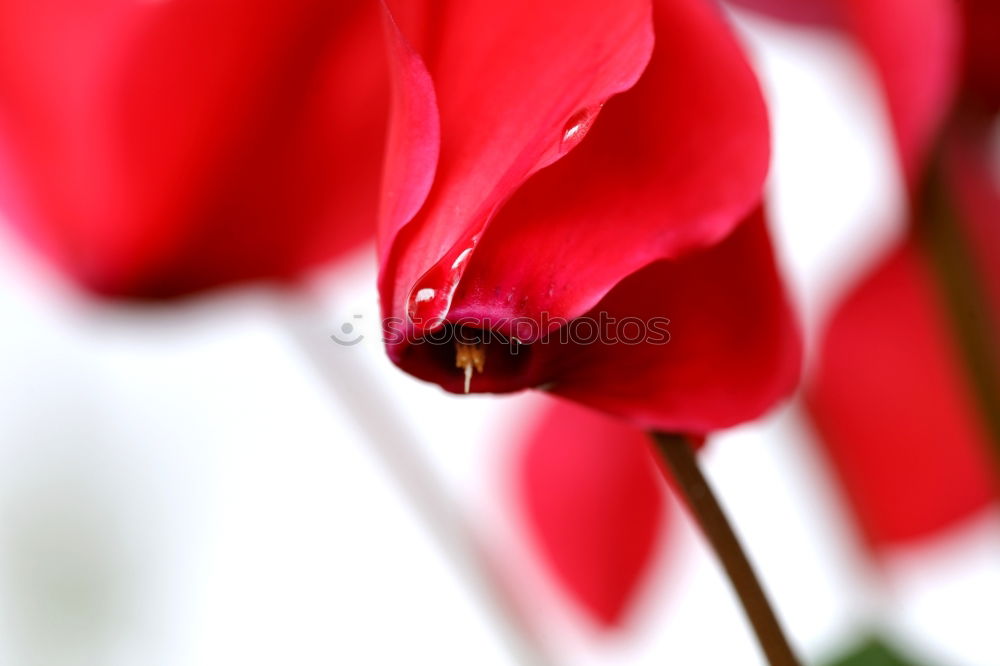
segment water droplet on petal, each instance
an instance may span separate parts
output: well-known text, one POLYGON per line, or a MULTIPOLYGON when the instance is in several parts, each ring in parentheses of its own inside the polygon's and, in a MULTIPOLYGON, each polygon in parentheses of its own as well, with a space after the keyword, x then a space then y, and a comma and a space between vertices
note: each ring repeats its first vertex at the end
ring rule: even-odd
POLYGON ((434 300, 436 294, 436 290, 432 288, 422 288, 417 290, 414 300, 415 303, 421 303, 434 300))
POLYGON ((469 246, 456 248, 447 254, 420 277, 412 288, 408 299, 407 314, 410 321, 419 332, 429 333, 442 327, 450 309, 453 297, 464 270, 464 265, 468 260, 474 248, 474 242, 469 246))
POLYGON ((602 106, 598 104, 578 110, 568 119, 564 127, 562 138, 560 145, 560 153, 564 154, 581 142, 591 128, 602 106))
POLYGON ((473 248, 470 247, 463 250, 458 256, 455 260, 452 265, 452 269, 456 269, 460 267, 467 259, 473 248))

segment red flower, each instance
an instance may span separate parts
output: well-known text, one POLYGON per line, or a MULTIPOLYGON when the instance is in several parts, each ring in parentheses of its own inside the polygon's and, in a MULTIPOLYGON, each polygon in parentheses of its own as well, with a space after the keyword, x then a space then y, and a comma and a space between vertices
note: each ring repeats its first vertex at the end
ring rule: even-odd
POLYGON ((433 17, 414 10, 414 3, 391 3, 398 26, 396 109, 393 116, 380 234, 381 292, 389 357, 405 370, 457 392, 467 385, 453 346, 418 344, 428 336, 467 333, 475 343, 488 331, 510 341, 459 353, 476 391, 509 391, 539 386, 655 428, 702 432, 755 416, 794 385, 798 356, 797 339, 775 271, 761 215, 751 213, 759 201, 769 152, 765 110, 756 81, 715 5, 701 0, 536 3, 520 0, 501 4, 459 0, 441 3, 433 17), (616 318, 669 318, 669 344, 611 344, 560 344, 543 341, 588 316, 600 321, 603 312, 616 318))
POLYGON ((0 3, 0 192, 12 222, 71 277, 98 293, 146 297, 171 296, 238 280, 293 277, 370 235, 375 213, 387 91, 384 49, 378 6, 364 0, 170 0, 162 3, 127 0, 15 0, 0 3))
POLYGON ((637 591, 668 525, 666 490, 651 454, 649 438, 642 432, 619 421, 567 402, 553 403, 526 439, 517 464, 519 495, 527 525, 553 573, 569 594, 598 622, 609 627, 620 623, 637 591))

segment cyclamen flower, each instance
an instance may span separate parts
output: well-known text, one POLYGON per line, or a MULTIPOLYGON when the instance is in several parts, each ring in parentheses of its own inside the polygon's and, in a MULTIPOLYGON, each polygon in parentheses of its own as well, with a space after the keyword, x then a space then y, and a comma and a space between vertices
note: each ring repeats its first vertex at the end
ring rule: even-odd
POLYGON ((172 0, 163 3, 128 0, 5 0, 0 3, 0 203, 11 223, 67 275, 90 290, 114 296, 167 297, 241 280, 293 278, 373 235, 388 91, 380 8, 369 0, 172 0))
POLYGON ((554 2, 455 0, 427 6, 418 2, 387 2, 395 101, 391 117, 379 242, 381 296, 389 357, 403 369, 458 393, 464 390, 502 392, 537 387, 616 414, 645 427, 700 433, 755 417, 794 387, 798 366, 798 338, 774 264, 759 202, 770 151, 766 112, 756 80, 715 3, 696 0, 554 2), (582 319, 602 318, 669 319, 669 343, 545 342, 545 335, 582 319), (426 342, 460 336, 459 346, 426 342), (486 331, 503 340, 483 344, 486 331))

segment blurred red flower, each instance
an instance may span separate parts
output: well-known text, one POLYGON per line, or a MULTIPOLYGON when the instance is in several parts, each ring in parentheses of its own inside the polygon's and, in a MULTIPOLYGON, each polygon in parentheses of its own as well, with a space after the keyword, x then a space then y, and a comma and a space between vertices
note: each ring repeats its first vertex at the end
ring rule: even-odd
POLYGON ((98 293, 139 297, 167 297, 235 281, 262 278, 291 278, 371 236, 375 216, 387 99, 384 47, 378 5, 367 0, 164 0, 3 0, 0 4, 0 194, 11 222, 71 278, 98 293))
POLYGON ((770 151, 766 112, 755 78, 714 2, 694 0, 552 2, 456 0, 422 11, 415 2, 392 2, 397 104, 392 115, 380 233, 380 287, 389 355, 402 369, 449 389, 504 392, 536 386, 627 418, 644 427, 699 433, 755 417, 795 385, 799 342, 775 268, 759 203, 770 151), (603 317, 669 320, 670 344, 556 343, 544 337, 586 319, 603 317), (471 352, 453 346, 425 343, 430 336, 471 335, 471 352), (510 342, 478 345, 486 331, 510 342))

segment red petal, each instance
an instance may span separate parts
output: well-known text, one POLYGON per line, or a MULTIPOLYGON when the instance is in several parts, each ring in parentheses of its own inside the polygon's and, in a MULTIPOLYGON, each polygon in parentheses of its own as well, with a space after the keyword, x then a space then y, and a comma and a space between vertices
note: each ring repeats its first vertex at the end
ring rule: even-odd
POLYGON ((539 318, 543 312, 553 317, 573 318, 586 312, 625 276, 658 259, 673 257, 723 239, 758 202, 769 159, 769 138, 766 110, 755 78, 716 7, 700 0, 673 0, 658 3, 654 12, 657 44, 648 68, 636 86, 609 102, 584 142, 573 153, 528 181, 490 224, 455 295, 453 318, 515 316, 539 318))
POLYGON ((956 350, 952 344, 948 322, 938 303, 935 288, 918 248, 912 241, 902 246, 847 298, 830 323, 822 349, 820 366, 809 396, 809 405, 823 442, 868 538, 876 545, 901 543, 926 536, 973 513, 995 498, 988 437, 977 413, 956 350))
POLYGON ((521 497, 529 527, 549 565, 568 593, 602 624, 609 627, 621 623, 631 600, 635 597, 665 527, 666 491, 648 448, 648 439, 642 432, 594 412, 561 401, 553 404, 526 442, 517 470, 521 497))
POLYGON ((435 4, 432 16, 404 19, 394 12, 406 36, 423 56, 435 86, 441 131, 441 148, 434 185, 422 209, 399 235, 383 235, 381 242, 385 260, 380 281, 385 314, 406 318, 407 298, 423 274, 439 264, 422 288, 436 290, 430 305, 443 303, 445 311, 469 253, 462 252, 475 243, 494 210, 529 176, 570 149, 584 135, 586 127, 567 132, 567 124, 589 123, 600 104, 611 96, 632 86, 645 66, 652 47, 650 0, 609 3, 599 0, 556 0, 540 3, 529 0, 515 0, 499 3, 482 0, 452 0, 435 4))
POLYGON ((166 2, 40 0, 32 3, 5 3, 0 10, 0 120, 30 233, 74 275, 97 290, 146 296, 172 295, 240 279, 290 276, 327 259, 371 233, 377 197, 378 166, 384 130, 385 60, 377 7, 367 2, 279 2, 272 0, 173 0, 166 2))
POLYGON ((537 351, 552 392, 624 417, 647 429, 702 434, 756 417, 794 389, 798 379, 801 352, 798 331, 776 270, 763 216, 758 212, 720 245, 676 261, 661 261, 625 279, 587 315, 597 321, 603 311, 619 321, 618 333, 627 341, 608 344, 577 344, 567 349, 550 344, 537 351), (669 343, 656 345, 648 339, 638 344, 627 344, 630 329, 621 324, 628 316, 649 323, 657 317, 669 319, 669 343))

